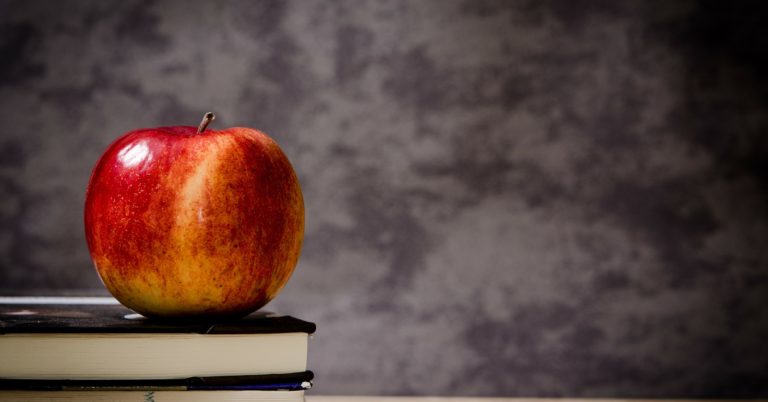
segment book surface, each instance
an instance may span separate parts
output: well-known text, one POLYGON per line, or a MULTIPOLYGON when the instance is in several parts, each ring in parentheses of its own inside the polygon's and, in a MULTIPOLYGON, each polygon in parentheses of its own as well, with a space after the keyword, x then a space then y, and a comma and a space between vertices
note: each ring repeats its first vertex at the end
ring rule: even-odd
POLYGON ((41 380, 19 379, 0 379, 0 390, 33 391, 176 391, 223 390, 305 390, 311 388, 314 375, 311 371, 296 373, 247 376, 197 377, 182 379, 122 380, 41 380))
POLYGON ((212 334, 277 333, 299 332, 312 334, 316 328, 315 324, 288 316, 280 316, 273 313, 258 311, 243 318, 217 321, 171 320, 154 320, 145 318, 121 305, 114 298, 105 297, 0 297, 0 334, 5 333, 189 333, 212 334))
POLYGON ((102 402, 234 402, 257 401, 269 402, 288 401, 304 402, 304 391, 6 391, 0 390, 0 400, 7 402, 40 402, 63 401, 102 402))
POLYGON ((306 371, 308 336, 316 330, 314 324, 291 317, 258 312, 244 318, 215 321, 167 321, 147 319, 134 313, 110 298, 0 298, 0 367, 0 378, 19 379, 61 379, 84 380, 123 379, 157 379, 293 373, 306 371))

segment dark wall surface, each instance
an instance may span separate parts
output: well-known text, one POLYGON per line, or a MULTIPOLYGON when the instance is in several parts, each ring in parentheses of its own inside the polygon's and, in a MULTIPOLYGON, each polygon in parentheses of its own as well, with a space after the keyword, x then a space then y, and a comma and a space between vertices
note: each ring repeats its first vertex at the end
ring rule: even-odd
POLYGON ((120 134, 138 127, 197 124, 204 111, 217 112, 216 127, 249 126, 267 131, 280 143, 301 176, 307 210, 307 232, 301 261, 290 283, 269 308, 317 321, 319 330, 311 344, 310 366, 317 374, 315 393, 623 397, 768 396, 768 158, 768 36, 764 3, 723 2, 421 1, 276 1, 197 2, 193 1, 0 1, 0 288, 35 292, 45 289, 103 289, 89 261, 82 228, 82 205, 90 170, 106 146, 120 134))

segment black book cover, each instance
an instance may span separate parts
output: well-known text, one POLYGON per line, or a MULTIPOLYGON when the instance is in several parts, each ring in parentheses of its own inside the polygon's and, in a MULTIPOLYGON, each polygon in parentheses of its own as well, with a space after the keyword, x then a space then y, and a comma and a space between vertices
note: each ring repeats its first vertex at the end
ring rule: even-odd
POLYGON ((198 377, 182 379, 126 380, 36 380, 0 379, 0 390, 24 390, 47 391, 76 390, 103 390, 144 391, 153 390, 157 391, 170 390, 305 390, 311 387, 314 375, 310 370, 298 373, 242 376, 198 377))
POLYGON ((149 319, 137 314, 109 298, 57 297, 50 298, 18 297, 0 297, 0 334, 11 333, 189 333, 212 334, 252 334, 292 333, 301 332, 311 334, 315 332, 316 324, 288 316, 282 316, 267 312, 258 311, 240 319, 223 319, 211 321, 179 320, 159 320, 149 319))

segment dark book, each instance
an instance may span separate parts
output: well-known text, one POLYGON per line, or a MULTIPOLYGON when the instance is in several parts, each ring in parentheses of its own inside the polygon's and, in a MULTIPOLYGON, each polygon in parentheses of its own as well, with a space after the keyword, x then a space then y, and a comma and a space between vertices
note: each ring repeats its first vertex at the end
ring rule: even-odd
POLYGON ((281 390, 292 391, 305 390, 311 388, 314 375, 310 370, 298 373, 242 376, 206 377, 197 377, 182 379, 128 380, 40 380, 18 379, 0 379, 0 391, 197 391, 252 390, 270 391, 281 390))
POLYGON ((308 338, 315 330, 315 324, 292 317, 258 311, 244 318, 213 321, 150 320, 134 313, 111 298, 50 298, 0 297, 0 368, 0 378, 37 380, 146 380, 264 375, 306 372, 308 338))
POLYGON ((82 391, 32 391, 0 390, 0 399, 4 402, 44 402, 65 401, 88 402, 225 402, 229 401, 236 402, 254 401, 269 402, 304 402, 304 391, 265 390, 230 390, 208 391, 115 391, 111 390, 103 391, 86 390, 82 391))

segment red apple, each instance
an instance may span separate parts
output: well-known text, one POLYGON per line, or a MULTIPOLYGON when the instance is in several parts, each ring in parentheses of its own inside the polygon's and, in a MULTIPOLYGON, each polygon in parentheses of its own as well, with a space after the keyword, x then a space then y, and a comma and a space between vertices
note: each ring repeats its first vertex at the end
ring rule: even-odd
POLYGON ((85 208, 85 227, 88 246, 97 271, 108 290, 123 304, 141 314, 152 317, 243 316, 261 307, 274 298, 290 277, 298 261, 304 230, 304 207, 300 184, 291 164, 276 142, 262 132, 248 128, 231 128, 218 131, 205 129, 215 116, 209 112, 199 127, 183 126, 142 129, 127 133, 109 146, 94 168, 87 190, 85 208))

